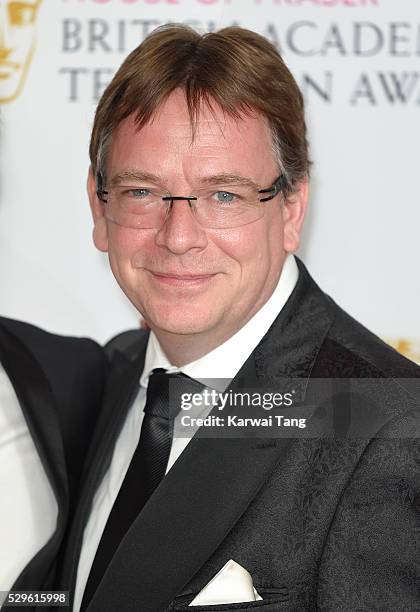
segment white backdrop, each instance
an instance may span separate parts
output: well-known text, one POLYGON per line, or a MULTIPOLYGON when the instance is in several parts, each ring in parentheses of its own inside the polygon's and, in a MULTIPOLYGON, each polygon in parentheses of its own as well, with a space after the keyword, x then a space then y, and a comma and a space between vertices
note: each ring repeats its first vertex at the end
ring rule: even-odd
MULTIPOLYGON (((36 39, 32 62, 27 61, 27 74, 22 77, 20 91, 1 105, 0 278, 0 312, 61 333, 93 336, 102 342, 121 330, 138 325, 138 317, 114 282, 104 255, 95 252, 91 240, 91 220, 85 193, 90 129, 97 98, 124 57, 156 26, 167 21, 187 22, 203 31, 237 23, 262 33, 277 45, 305 93, 313 164, 311 207, 300 254, 318 283, 348 311, 382 337, 394 342, 403 352, 420 361, 420 289, 419 260, 420 208, 418 183, 420 128, 420 0, 209 0, 41 0, 37 15, 12 16, 7 0, 0 0, 0 16, 3 38, 0 42, 0 89, 11 88, 22 75, 3 64, 1 46, 8 46, 10 61, 26 39, 21 59, 16 59, 23 67, 31 41, 36 39)), ((8 90, 1 98, 13 95, 8 90)))

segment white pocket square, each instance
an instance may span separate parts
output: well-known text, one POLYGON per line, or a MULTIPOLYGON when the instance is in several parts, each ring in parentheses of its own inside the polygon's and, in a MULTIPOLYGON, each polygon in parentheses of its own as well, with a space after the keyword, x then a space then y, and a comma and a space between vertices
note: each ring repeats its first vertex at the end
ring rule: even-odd
POLYGON ((211 605, 261 601, 262 597, 258 594, 253 585, 252 577, 248 571, 231 558, 214 577, 200 592, 188 606, 211 605))

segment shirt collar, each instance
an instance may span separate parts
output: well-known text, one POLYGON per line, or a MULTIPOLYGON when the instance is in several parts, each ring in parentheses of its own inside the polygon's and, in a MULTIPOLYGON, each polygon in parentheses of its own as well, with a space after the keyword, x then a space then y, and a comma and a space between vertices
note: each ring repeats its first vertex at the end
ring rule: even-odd
POLYGON ((147 389, 149 374, 156 368, 163 368, 170 372, 181 372, 208 385, 209 379, 222 379, 228 383, 232 380, 244 362, 266 333, 284 306, 291 294, 298 280, 299 272, 295 259, 292 255, 288 255, 285 260, 281 274, 277 285, 269 299, 239 331, 223 343, 202 357, 180 368, 171 364, 163 351, 155 334, 151 331, 146 352, 144 369, 140 379, 140 385, 147 389))

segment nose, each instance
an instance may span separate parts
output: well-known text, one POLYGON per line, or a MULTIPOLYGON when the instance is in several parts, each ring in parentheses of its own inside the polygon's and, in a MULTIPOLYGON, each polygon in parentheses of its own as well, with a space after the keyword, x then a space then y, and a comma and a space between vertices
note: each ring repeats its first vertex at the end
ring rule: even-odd
POLYGON ((186 199, 167 202, 169 209, 164 223, 157 233, 155 239, 158 246, 166 247, 170 251, 175 254, 182 254, 192 249, 202 250, 207 247, 208 242, 206 233, 196 220, 192 207, 195 203, 186 199))

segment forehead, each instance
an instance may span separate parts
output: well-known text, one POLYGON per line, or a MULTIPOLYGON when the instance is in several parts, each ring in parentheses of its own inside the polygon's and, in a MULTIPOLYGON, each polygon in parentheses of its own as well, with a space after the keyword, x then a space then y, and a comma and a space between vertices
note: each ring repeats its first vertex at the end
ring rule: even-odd
POLYGON ((163 170, 173 171, 176 166, 182 166, 185 172, 195 172, 198 166, 209 166, 209 171, 252 171, 256 175, 260 174, 268 164, 276 166, 271 134, 267 121, 261 115, 251 112, 235 117, 230 116, 217 105, 210 107, 206 104, 202 105, 193 131, 188 110, 183 91, 177 90, 162 104, 149 123, 138 130, 133 116, 129 117, 120 124, 113 134, 108 155, 108 171, 120 171, 124 165, 150 170, 151 165, 159 166, 163 170))

